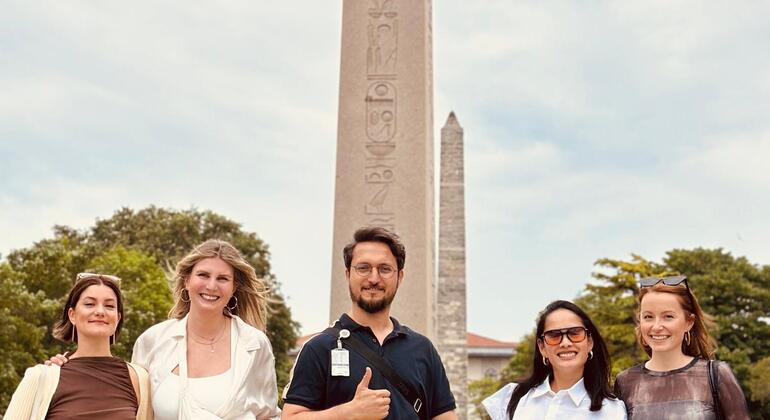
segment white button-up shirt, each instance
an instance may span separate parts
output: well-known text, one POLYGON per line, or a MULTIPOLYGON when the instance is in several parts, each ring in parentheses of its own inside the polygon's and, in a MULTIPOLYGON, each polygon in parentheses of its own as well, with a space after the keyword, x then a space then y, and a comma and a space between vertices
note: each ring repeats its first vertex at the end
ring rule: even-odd
MULTIPOLYGON (((604 399, 601 411, 590 411, 591 400, 585 388, 582 378, 569 389, 552 392, 548 377, 544 382, 532 389, 519 400, 513 419, 517 420, 532 419, 558 420, 565 419, 588 419, 595 420, 602 419, 623 420, 627 419, 625 406, 622 401, 615 399, 604 399)), ((511 396, 517 384, 510 383, 486 399, 482 403, 493 420, 508 420, 507 409, 511 396)))

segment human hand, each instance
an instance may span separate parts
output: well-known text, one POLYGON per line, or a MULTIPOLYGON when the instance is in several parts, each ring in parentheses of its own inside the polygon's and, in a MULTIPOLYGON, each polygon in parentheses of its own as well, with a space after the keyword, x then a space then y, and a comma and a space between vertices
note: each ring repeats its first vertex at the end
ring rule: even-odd
POLYGON ((390 401, 390 391, 383 389, 376 390, 374 389, 369 389, 369 385, 372 375, 371 369, 367 367, 364 375, 357 387, 355 395, 353 399, 350 403, 350 418, 364 420, 381 420, 388 416, 390 401))
POLYGON ((55 365, 60 366, 62 366, 68 362, 68 358, 66 356, 67 353, 63 354, 58 354, 43 362, 47 366, 55 365))

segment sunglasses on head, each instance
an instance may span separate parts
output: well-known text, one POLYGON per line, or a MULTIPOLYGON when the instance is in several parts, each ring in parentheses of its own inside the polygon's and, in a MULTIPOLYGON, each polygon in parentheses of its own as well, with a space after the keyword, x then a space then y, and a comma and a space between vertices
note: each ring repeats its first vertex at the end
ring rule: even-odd
POLYGON ((117 283, 119 286, 122 280, 116 276, 98 273, 92 273, 84 272, 76 274, 76 282, 78 282, 89 279, 96 278, 101 279, 105 279, 117 283))
POLYGON ((578 343, 584 341, 588 334, 588 329, 584 327, 581 326, 575 327, 545 331, 540 337, 547 345, 559 345, 562 341, 565 334, 572 343, 578 343))
POLYGON ((689 288, 687 280, 687 276, 681 275, 676 276, 660 277, 653 277, 643 278, 639 280, 640 287, 651 287, 661 282, 665 285, 670 286, 676 286, 684 283, 685 287, 689 290, 689 288))

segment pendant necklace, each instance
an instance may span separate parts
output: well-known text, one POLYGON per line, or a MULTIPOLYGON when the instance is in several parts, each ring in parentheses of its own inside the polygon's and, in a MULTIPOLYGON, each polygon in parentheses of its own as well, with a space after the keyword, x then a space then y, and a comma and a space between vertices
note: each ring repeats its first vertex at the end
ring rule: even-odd
POLYGON ((215 344, 219 342, 224 334, 227 325, 227 321, 226 319, 217 337, 211 339, 207 339, 199 335, 192 331, 188 323, 187 330, 192 334, 188 334, 196 343, 207 346, 210 346, 210 352, 214 354, 215 348, 215 344), (201 338, 206 341, 201 341, 194 336, 197 336, 201 338))

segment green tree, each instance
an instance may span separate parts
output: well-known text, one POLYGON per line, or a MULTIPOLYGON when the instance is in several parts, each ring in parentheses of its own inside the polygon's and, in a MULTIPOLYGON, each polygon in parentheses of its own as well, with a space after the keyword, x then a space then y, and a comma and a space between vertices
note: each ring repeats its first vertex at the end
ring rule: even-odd
POLYGON ((749 380, 747 382, 748 386, 751 391, 751 398, 755 404, 759 405, 766 410, 770 404, 770 357, 766 357, 761 359, 752 366, 749 380))
POLYGON ((25 287, 20 274, 13 271, 7 263, 0 263, 0 301, 3 305, 0 309, 0 374, 0 411, 4 411, 8 404, 13 391, 23 375, 26 368, 33 365, 46 356, 45 339, 48 333, 48 325, 53 319, 59 308, 56 301, 48 300, 42 290, 31 294, 25 287))
POLYGON ((486 377, 479 380, 473 381, 468 385, 469 399, 474 406, 475 413, 478 418, 484 420, 489 420, 490 418, 483 407, 481 403, 483 399, 492 394, 500 388, 499 380, 495 378, 486 377))
POLYGON ((69 227, 56 225, 54 229, 54 238, 44 239, 27 248, 13 251, 7 257, 8 263, 19 276, 29 291, 42 291, 49 299, 58 299, 64 296, 71 287, 73 278, 87 263, 93 256, 84 246, 84 236, 69 227))
POLYGON ((532 332, 526 335, 520 340, 516 351, 506 366, 502 371, 500 375, 500 386, 504 385, 511 382, 516 382, 517 380, 530 374, 532 370, 532 361, 534 357, 534 351, 536 343, 535 334, 535 327, 532 332))

